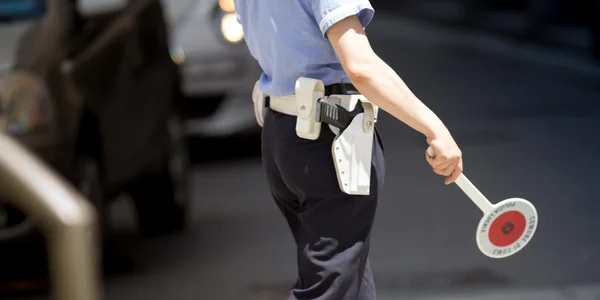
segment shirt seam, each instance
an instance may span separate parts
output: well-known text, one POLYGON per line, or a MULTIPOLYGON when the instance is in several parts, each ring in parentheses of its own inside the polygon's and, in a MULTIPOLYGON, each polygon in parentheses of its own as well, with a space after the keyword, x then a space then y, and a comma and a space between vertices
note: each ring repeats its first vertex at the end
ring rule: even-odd
POLYGON ((320 29, 323 30, 327 24, 340 14, 345 12, 350 11, 362 5, 364 5, 368 4, 368 2, 363 0, 358 0, 360 1, 355 1, 351 3, 349 3, 337 8, 325 15, 325 16, 321 21, 319 25, 320 29))

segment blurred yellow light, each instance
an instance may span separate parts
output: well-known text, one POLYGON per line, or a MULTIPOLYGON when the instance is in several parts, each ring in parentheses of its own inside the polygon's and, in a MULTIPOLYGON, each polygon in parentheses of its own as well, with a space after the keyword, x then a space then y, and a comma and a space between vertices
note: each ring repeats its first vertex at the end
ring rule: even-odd
POLYGON ((242 26, 238 22, 236 17, 234 13, 230 13, 223 16, 221 23, 221 30, 223 35, 226 40, 232 43, 238 43, 244 39, 244 34, 242 26))
POLYGON ((175 64, 180 65, 184 63, 185 61, 185 52, 180 47, 176 47, 170 50, 170 55, 172 60, 175 64))
POLYGON ((235 12, 235 7, 234 0, 219 0, 219 5, 222 10, 226 12, 231 13, 235 12))

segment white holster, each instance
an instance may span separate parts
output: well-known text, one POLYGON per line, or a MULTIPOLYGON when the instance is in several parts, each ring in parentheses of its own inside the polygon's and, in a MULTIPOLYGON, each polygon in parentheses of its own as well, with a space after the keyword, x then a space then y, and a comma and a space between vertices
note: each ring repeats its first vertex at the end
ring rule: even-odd
POLYGON ((258 86, 259 86, 259 82, 258 80, 255 84, 253 91, 252 98, 254 105, 254 113, 258 124, 262 127, 264 123, 264 118, 267 111, 267 108, 265 104, 266 96, 265 94, 261 92, 258 86))
POLYGON ((355 195, 370 195, 372 153, 374 137, 374 131, 378 107, 371 103, 361 95, 332 95, 327 100, 340 99, 340 105, 351 112, 358 105, 362 105, 365 111, 355 116, 347 128, 340 132, 338 128, 330 126, 333 132, 337 134, 332 146, 332 154, 341 190, 348 194, 355 195))
MULTIPOLYGON (((325 99, 337 104, 351 112, 358 105, 363 105, 364 111, 355 117, 347 128, 340 132, 340 129, 330 125, 329 127, 336 135, 332 145, 332 155, 340 188, 345 193, 352 195, 369 195, 371 179, 371 165, 375 123, 377 119, 378 107, 371 103, 361 95, 331 95, 325 99)), ((297 135, 302 138, 313 140, 319 138, 322 123, 317 121, 317 102, 325 98, 324 93, 325 88, 322 81, 306 78, 300 78, 296 83, 296 101, 298 117, 296 127, 297 135)))

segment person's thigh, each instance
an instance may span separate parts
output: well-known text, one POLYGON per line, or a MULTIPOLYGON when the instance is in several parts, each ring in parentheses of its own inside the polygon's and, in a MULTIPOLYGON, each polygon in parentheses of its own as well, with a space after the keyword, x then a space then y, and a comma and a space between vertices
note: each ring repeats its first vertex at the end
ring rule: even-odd
POLYGON ((300 223, 297 235, 299 279, 291 294, 291 299, 371 300, 375 298, 375 290, 370 269, 366 273, 370 241, 370 236, 378 201, 378 191, 383 183, 384 175, 384 161, 382 148, 378 142, 374 141, 372 173, 371 174, 371 194, 366 196, 345 194, 341 190, 338 183, 330 147, 335 135, 324 125, 320 138, 315 141, 304 140, 288 134, 285 139, 281 139, 277 149, 276 162, 286 186, 297 196, 300 207, 298 217, 300 223))

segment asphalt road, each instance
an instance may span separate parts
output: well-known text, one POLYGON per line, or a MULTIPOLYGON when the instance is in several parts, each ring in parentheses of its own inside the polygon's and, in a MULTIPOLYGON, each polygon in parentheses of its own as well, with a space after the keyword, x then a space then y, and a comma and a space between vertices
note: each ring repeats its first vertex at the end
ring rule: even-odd
MULTIPOLYGON (((373 47, 403 78, 417 95, 438 113, 452 131, 464 154, 466 174, 494 203, 512 197, 526 198, 536 205, 540 221, 537 233, 527 248, 515 256, 500 260, 489 259, 480 253, 475 242, 475 230, 482 214, 455 185, 445 186, 441 178, 433 174, 423 158, 426 145, 424 138, 384 113, 378 124, 384 141, 387 164, 386 186, 383 190, 373 238, 371 259, 381 299, 415 299, 429 295, 447 295, 460 292, 502 293, 506 299, 560 299, 542 295, 529 298, 506 292, 597 284, 600 280, 599 201, 595 176, 600 164, 597 153, 600 124, 600 79, 555 65, 464 45, 442 42, 438 39, 413 39, 391 27, 403 25, 373 21, 373 47), (375 33, 376 28, 388 28, 387 32, 375 33)), ((151 240, 139 239, 129 215, 130 207, 124 201, 114 207, 114 218, 119 230, 122 252, 134 263, 131 269, 109 276, 105 282, 106 300, 133 299, 220 299, 284 299, 286 290, 295 280, 295 250, 286 225, 271 201, 262 172, 257 139, 220 141, 197 141, 194 150, 198 160, 195 177, 195 197, 192 228, 184 234, 151 240)), ((477 297, 472 299, 501 299, 477 297)))

